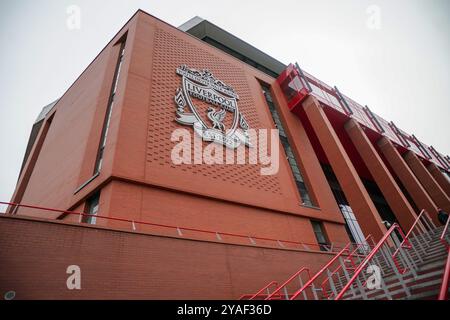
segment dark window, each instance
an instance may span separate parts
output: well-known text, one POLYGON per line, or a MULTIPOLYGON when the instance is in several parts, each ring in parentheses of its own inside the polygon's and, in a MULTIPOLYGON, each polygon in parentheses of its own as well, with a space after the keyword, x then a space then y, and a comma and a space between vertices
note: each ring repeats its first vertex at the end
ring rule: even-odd
POLYGON ((378 212, 383 221, 385 220, 392 224, 398 222, 394 213, 391 209, 389 205, 383 195, 383 194, 375 182, 367 179, 361 178, 362 181, 368 193, 378 212))
POLYGON ((87 200, 87 208, 86 213, 90 215, 88 216, 83 216, 83 220, 82 221, 89 224, 96 224, 96 216, 98 212, 99 208, 99 201, 100 195, 101 194, 97 193, 96 194, 87 200))
POLYGON ((322 165, 323 170, 331 189, 337 203, 346 223, 345 226, 347 233, 352 242, 361 243, 365 243, 365 238, 360 226, 354 214, 336 177, 330 165, 322 165))
POLYGON ((318 243, 319 243, 321 251, 328 251, 329 249, 329 241, 324 230, 323 224, 321 222, 317 221, 311 221, 311 223, 318 243))
POLYGON ((297 162, 287 137, 285 130, 275 106, 271 95, 270 90, 266 85, 262 85, 262 89, 268 106, 272 116, 274 122, 278 130, 279 130, 280 140, 284 150, 298 189, 304 205, 311 206, 315 206, 309 194, 308 190, 297 162))
POLYGON ((122 65, 123 58, 124 54, 124 50, 125 41, 120 46, 120 51, 113 80, 113 84, 111 90, 110 96, 107 109, 101 136, 100 143, 97 155, 95 167, 94 174, 99 173, 102 167, 104 152, 105 147, 111 119, 112 112, 114 105, 118 82, 122 65))

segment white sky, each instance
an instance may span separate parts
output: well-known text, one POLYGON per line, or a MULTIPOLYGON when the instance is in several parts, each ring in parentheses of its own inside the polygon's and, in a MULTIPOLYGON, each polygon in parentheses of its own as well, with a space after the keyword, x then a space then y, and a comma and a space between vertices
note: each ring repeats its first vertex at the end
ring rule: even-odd
POLYGON ((198 14, 284 63, 297 61, 304 69, 330 85, 335 85, 344 93, 388 120, 392 120, 400 127, 445 154, 450 154, 449 126, 450 114, 449 62, 450 0, 405 0, 387 1, 346 0, 240 1, 104 0, 60 0, 56 1, 17 0, 13 1, 0 1, 0 41, 1 45, 0 80, 0 201, 9 201, 15 186, 31 128, 42 107, 60 97, 106 44, 133 14, 139 8, 177 27, 198 14), (67 15, 66 8, 76 4, 81 10, 81 29, 69 30, 66 25, 67 15), (371 5, 380 12, 379 29, 368 28, 367 23, 371 16, 367 11, 371 5))

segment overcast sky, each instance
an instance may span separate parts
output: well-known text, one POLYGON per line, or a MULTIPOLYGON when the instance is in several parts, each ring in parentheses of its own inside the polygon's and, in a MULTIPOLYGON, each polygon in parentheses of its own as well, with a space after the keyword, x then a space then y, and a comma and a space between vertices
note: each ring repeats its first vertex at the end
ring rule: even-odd
POLYGON ((297 62, 307 71, 330 85, 336 85, 344 93, 388 120, 392 120, 400 127, 445 154, 450 154, 449 129, 450 112, 449 63, 450 0, 389 0, 383 1, 347 0, 239 1, 103 0, 70 1, 30 0, 0 1, 0 41, 1 45, 0 80, 0 201, 9 201, 15 186, 31 128, 42 107, 61 96, 99 52, 132 15, 139 8, 177 27, 197 15, 212 22, 284 63, 297 62), (68 9, 73 4, 81 10, 80 29, 67 28, 68 9))

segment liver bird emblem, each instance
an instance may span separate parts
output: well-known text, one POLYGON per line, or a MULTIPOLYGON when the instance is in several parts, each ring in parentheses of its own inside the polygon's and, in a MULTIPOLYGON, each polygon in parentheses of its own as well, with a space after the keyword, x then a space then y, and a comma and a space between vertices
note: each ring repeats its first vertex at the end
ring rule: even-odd
POLYGON ((223 122, 226 116, 226 110, 224 109, 219 110, 221 111, 217 111, 211 106, 209 107, 208 108, 208 112, 207 114, 208 118, 212 121, 213 125, 213 129, 216 129, 224 131, 225 129, 223 122))

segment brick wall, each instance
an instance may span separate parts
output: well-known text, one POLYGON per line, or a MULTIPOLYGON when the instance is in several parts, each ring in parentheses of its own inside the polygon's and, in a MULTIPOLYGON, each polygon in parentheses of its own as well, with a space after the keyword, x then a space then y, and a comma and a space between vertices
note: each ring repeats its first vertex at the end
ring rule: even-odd
POLYGON ((82 226, 65 222, 18 217, 0 216, 0 292, 2 296, 8 291, 12 290, 16 292, 16 299, 237 299, 241 294, 254 292, 271 280, 283 281, 302 266, 308 266, 314 271, 330 259, 330 254, 276 249, 181 239, 140 234, 89 226, 82 226), (67 275, 66 268, 70 265, 79 265, 81 269, 81 290, 68 290, 66 286, 67 275))

